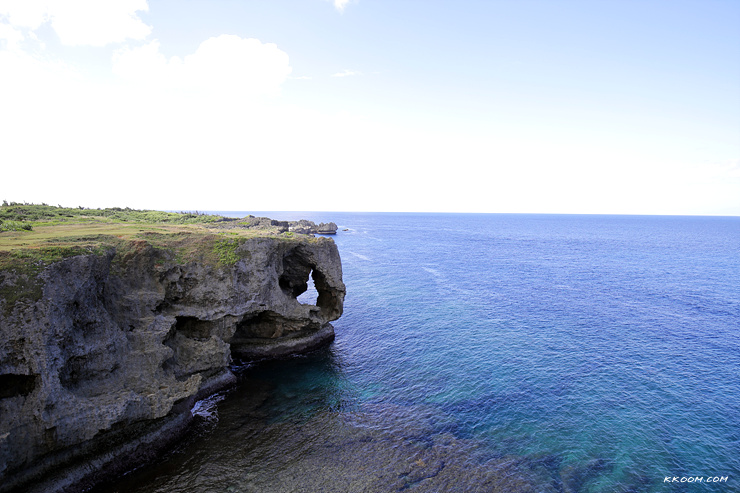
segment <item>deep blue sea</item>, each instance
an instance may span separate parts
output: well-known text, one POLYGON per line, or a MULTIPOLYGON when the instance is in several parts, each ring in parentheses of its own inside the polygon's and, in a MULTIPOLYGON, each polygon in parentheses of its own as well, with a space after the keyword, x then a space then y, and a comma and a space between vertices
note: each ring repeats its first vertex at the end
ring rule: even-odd
MULTIPOLYGON (((329 349, 280 363, 242 367, 240 388, 204 404, 210 422, 162 463, 129 475, 126 491, 271 491, 269 477, 282 477, 278 491, 302 491, 284 478, 305 475, 313 463, 300 458, 337 443, 337 423, 390 433, 435 446, 441 436, 475 450, 467 466, 479 468, 505 457, 532 465, 532 479, 541 491, 614 492, 740 491, 740 217, 709 217, 481 214, 251 213, 276 218, 337 222, 340 230, 334 238, 342 258, 347 293, 344 316, 335 323, 336 340, 329 349), (703 483, 665 483, 665 478, 704 477, 703 483), (286 444, 289 460, 281 455, 280 440, 286 444), (716 477, 728 479, 717 483, 705 482, 716 477), (261 428, 247 423, 261 420, 261 428)), ((422 480, 406 485, 424 490, 422 480)))

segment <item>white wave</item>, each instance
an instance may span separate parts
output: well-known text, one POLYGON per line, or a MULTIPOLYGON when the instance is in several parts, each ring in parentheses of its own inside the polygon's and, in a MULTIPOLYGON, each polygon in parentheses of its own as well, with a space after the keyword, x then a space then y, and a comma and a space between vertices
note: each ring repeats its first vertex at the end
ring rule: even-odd
POLYGON ((371 261, 371 258, 368 257, 364 255, 354 252, 350 251, 348 253, 356 257, 366 261, 371 261))
POLYGON ((221 393, 217 393, 204 399, 197 401, 191 410, 191 415, 201 417, 207 420, 216 420, 218 417, 217 404, 225 398, 225 394, 221 393))

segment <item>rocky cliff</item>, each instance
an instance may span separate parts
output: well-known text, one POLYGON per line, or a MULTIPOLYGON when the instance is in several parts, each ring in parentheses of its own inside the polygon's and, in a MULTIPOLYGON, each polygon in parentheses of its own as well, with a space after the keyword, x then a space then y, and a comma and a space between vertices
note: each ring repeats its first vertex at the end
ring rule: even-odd
POLYGON ((190 411, 195 401, 235 380, 228 367, 234 357, 247 359, 277 357, 311 349, 331 341, 335 335, 329 322, 342 315, 344 294, 340 258, 334 242, 325 238, 255 237, 235 242, 218 263, 178 259, 178 251, 139 239, 88 254, 70 256, 44 266, 34 277, 9 270, 0 272, 0 287, 5 298, 0 303, 0 491, 77 491, 143 461, 182 433, 191 418, 190 411), (310 276, 319 295, 315 305, 303 304, 296 298, 307 289, 310 276), (9 296, 14 290, 32 293, 24 296, 9 296))

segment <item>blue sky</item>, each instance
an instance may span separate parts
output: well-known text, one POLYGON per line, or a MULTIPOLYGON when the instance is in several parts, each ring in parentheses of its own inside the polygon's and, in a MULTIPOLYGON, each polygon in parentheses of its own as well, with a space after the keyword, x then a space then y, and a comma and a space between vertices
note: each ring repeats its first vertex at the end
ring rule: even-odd
POLYGON ((0 199, 80 205, 212 210, 323 210, 740 215, 740 3, 731 0, 507 1, 317 0, 287 1, 4 0, 0 4, 0 133, 4 154, 0 199))

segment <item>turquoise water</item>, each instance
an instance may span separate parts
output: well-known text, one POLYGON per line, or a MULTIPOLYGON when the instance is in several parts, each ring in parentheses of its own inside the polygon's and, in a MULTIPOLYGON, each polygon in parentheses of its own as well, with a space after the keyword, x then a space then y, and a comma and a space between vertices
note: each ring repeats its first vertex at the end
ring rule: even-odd
MULTIPOLYGON (((259 472, 309 467, 300 458, 311 456, 319 443, 341 455, 339 431, 360 428, 400 434, 416 444, 443 436, 476 448, 466 467, 484 468, 505 456, 533 464, 530 480, 542 491, 616 492, 691 491, 740 491, 740 218, 678 217, 434 214, 264 213, 276 219, 307 219, 336 222, 341 228, 335 239, 341 254, 347 291, 344 316, 335 323, 337 339, 330 349, 286 362, 240 368, 241 386, 213 407, 214 418, 161 464, 129 477, 129 491, 256 491, 270 482, 259 472), (280 457, 273 443, 286 440, 308 423, 316 428, 299 440, 302 447, 290 461, 280 457), (663 484, 665 477, 728 477, 720 484, 663 484), (217 464, 219 474, 194 474, 217 464)), ((447 468, 461 459, 446 459, 447 468)), ((408 485, 423 489, 424 481, 408 485)))

